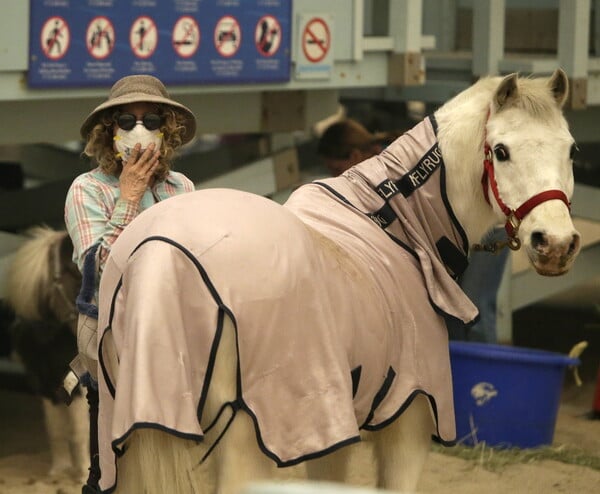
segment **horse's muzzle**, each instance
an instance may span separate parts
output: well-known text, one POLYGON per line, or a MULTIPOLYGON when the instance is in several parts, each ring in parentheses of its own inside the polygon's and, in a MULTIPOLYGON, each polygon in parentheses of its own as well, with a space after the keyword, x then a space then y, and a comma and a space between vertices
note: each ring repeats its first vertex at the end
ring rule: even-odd
POLYGON ((541 231, 534 231, 531 235, 530 242, 527 248, 527 253, 533 266, 539 274, 546 276, 558 276, 567 273, 571 267, 580 250, 580 235, 576 231, 569 236, 561 237, 553 236, 541 231))

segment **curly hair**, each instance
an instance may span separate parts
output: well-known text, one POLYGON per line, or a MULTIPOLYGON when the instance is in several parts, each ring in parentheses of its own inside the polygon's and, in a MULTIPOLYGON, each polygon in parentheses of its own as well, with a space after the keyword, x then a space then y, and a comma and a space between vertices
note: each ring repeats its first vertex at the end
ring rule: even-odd
MULTIPOLYGON (((92 158, 105 173, 119 177, 122 167, 122 161, 115 156, 113 127, 120 108, 107 108, 98 116, 98 120, 90 132, 83 153, 92 158)), ((165 180, 171 167, 172 162, 176 155, 176 151, 181 147, 186 130, 184 117, 181 113, 166 105, 158 105, 158 113, 165 119, 160 129, 163 134, 159 164, 154 175, 159 182, 165 180)))

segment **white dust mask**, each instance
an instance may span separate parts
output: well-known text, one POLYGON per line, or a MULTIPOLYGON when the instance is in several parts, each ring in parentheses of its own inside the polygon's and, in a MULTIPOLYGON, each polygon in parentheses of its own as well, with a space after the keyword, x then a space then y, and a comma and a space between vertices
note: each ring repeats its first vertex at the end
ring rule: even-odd
POLYGON ((142 121, 137 121, 133 129, 128 131, 118 128, 117 132, 113 139, 114 139, 117 152, 117 157, 122 159, 124 162, 128 160, 134 147, 138 142, 141 146, 141 152, 147 148, 149 144, 154 143, 155 145, 155 150, 160 149, 162 142, 163 134, 159 129, 151 131, 145 128, 142 121))

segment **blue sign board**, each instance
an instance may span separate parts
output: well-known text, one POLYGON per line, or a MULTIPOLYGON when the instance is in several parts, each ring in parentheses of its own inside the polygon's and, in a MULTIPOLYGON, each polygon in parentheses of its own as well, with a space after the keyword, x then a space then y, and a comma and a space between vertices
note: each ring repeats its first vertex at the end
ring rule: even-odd
POLYGON ((227 84, 289 81, 290 76, 291 0, 31 0, 28 83, 30 87, 77 87, 110 85, 121 77, 131 74, 152 74, 167 84, 227 84))

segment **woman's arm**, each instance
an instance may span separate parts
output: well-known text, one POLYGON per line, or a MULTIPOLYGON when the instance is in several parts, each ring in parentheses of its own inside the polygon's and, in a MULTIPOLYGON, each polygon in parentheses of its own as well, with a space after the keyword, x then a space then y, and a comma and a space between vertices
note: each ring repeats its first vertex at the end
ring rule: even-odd
POLYGON ((99 243, 98 256, 98 268, 101 273, 110 252, 111 247, 123 230, 139 213, 139 204, 132 201, 114 197, 115 193, 111 193, 111 186, 102 186, 89 179, 76 179, 68 191, 65 206, 65 221, 68 232, 72 240, 74 249, 73 259, 82 271, 86 252, 93 246, 99 243))

